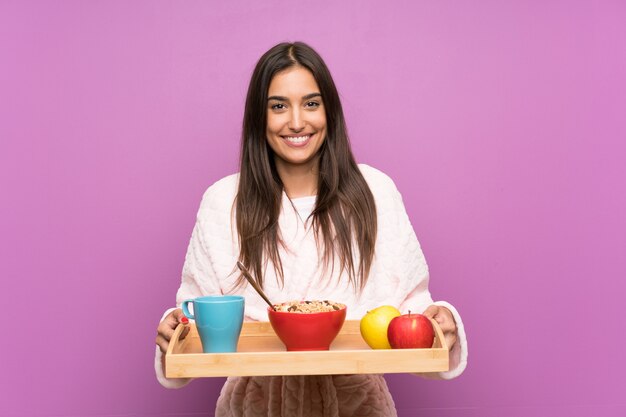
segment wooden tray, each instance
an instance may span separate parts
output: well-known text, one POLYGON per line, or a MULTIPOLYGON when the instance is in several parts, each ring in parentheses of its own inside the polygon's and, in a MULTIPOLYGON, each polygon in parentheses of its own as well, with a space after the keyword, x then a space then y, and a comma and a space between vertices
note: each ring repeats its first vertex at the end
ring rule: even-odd
POLYGON ((435 341, 432 349, 403 349, 373 350, 365 343, 360 334, 359 321, 346 321, 340 333, 332 344, 329 351, 311 351, 287 352, 284 346, 273 330, 269 322, 244 322, 238 345, 238 351, 234 353, 202 353, 201 343, 195 325, 190 322, 190 332, 184 340, 178 340, 184 326, 181 324, 177 327, 165 356, 165 375, 169 378, 199 377, 297 375, 368 374, 437 372, 449 370, 449 354, 441 329, 435 321, 431 320, 435 329, 435 341))

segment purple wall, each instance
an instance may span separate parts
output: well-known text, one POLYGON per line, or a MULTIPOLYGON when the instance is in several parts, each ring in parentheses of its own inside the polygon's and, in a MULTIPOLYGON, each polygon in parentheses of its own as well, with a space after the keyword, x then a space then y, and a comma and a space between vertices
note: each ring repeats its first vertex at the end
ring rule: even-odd
POLYGON ((270 46, 282 40, 307 40, 326 58, 340 90, 357 159, 384 170, 396 180, 431 267, 433 296, 453 302, 463 314, 470 341, 470 364, 464 376, 451 382, 427 381, 406 375, 387 377, 401 416, 461 417, 522 416, 626 416, 624 326, 621 317, 626 275, 625 111, 626 105, 626 4, 618 1, 456 2, 399 2, 392 7, 361 2, 229 1, 40 2, 0 1, 0 267, 3 328, 0 416, 188 416, 212 410, 222 380, 201 380, 180 391, 163 390, 154 379, 152 363, 156 326, 163 310, 173 304, 186 247, 202 192, 212 182, 237 169, 238 140, 245 89, 255 61, 270 46))

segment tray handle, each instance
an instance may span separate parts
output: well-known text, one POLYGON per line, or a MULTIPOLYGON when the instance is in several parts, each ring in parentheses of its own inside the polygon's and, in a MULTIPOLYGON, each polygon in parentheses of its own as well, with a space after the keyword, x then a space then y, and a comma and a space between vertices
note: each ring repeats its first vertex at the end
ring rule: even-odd
POLYGON ((174 348, 178 345, 180 341, 179 340, 180 336, 184 329, 185 325, 181 323, 179 323, 176 328, 168 346, 166 353, 166 357, 174 353, 174 348))
POLYGON ((430 320, 432 324, 435 331, 436 337, 441 345, 441 348, 448 350, 449 350, 449 347, 448 347, 442 330, 440 326, 437 321, 431 318, 430 319, 430 320))

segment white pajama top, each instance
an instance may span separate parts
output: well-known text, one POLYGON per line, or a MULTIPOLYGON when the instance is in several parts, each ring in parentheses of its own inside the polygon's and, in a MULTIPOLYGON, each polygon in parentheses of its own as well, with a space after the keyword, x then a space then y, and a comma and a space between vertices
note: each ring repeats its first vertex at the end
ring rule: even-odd
MULTIPOLYGON (((462 374, 467 362, 467 341, 461 317, 453 306, 443 301, 433 302, 428 288, 429 278, 428 267, 396 186, 386 174, 361 163, 360 169, 375 199, 378 226, 374 257, 367 283, 362 292, 357 295, 345 276, 337 277, 337 267, 332 277, 324 277, 310 220, 302 219, 284 192, 279 224, 281 233, 287 248, 279 248, 284 274, 284 287, 280 285, 271 266, 267 268, 264 278, 264 290, 274 303, 297 300, 327 299, 347 304, 347 320, 358 320, 370 310, 383 305, 396 306, 404 315, 408 311, 423 312, 431 303, 446 307, 452 312, 458 328, 458 340, 450 352, 450 371, 424 375, 428 378, 450 379, 462 374)), ((322 416, 327 417, 350 416, 396 416, 392 398, 382 375, 361 375, 258 377, 231 377, 227 379, 217 403, 216 416, 322 416)), ((235 229, 233 204, 238 188, 238 173, 224 178, 208 188, 203 197, 189 244, 182 273, 182 282, 175 298, 178 308, 184 300, 206 295, 230 293, 238 276, 236 265, 239 254, 238 236, 235 229)), ((268 321, 266 304, 250 285, 234 292, 245 297, 245 319, 249 321, 268 321)), ((155 366, 158 380, 165 387, 178 388, 187 384, 189 379, 165 379, 161 363, 161 351, 156 347, 155 366)))

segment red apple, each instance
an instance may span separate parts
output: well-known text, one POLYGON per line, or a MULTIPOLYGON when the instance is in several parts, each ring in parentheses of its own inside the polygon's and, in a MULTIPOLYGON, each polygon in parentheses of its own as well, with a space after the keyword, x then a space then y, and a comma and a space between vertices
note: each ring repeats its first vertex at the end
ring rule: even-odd
POLYGON ((423 315, 419 314, 411 314, 409 310, 409 314, 403 315, 393 318, 389 324, 387 332, 389 342, 392 348, 396 349, 417 348, 431 348, 434 341, 434 330, 430 319, 423 315))

